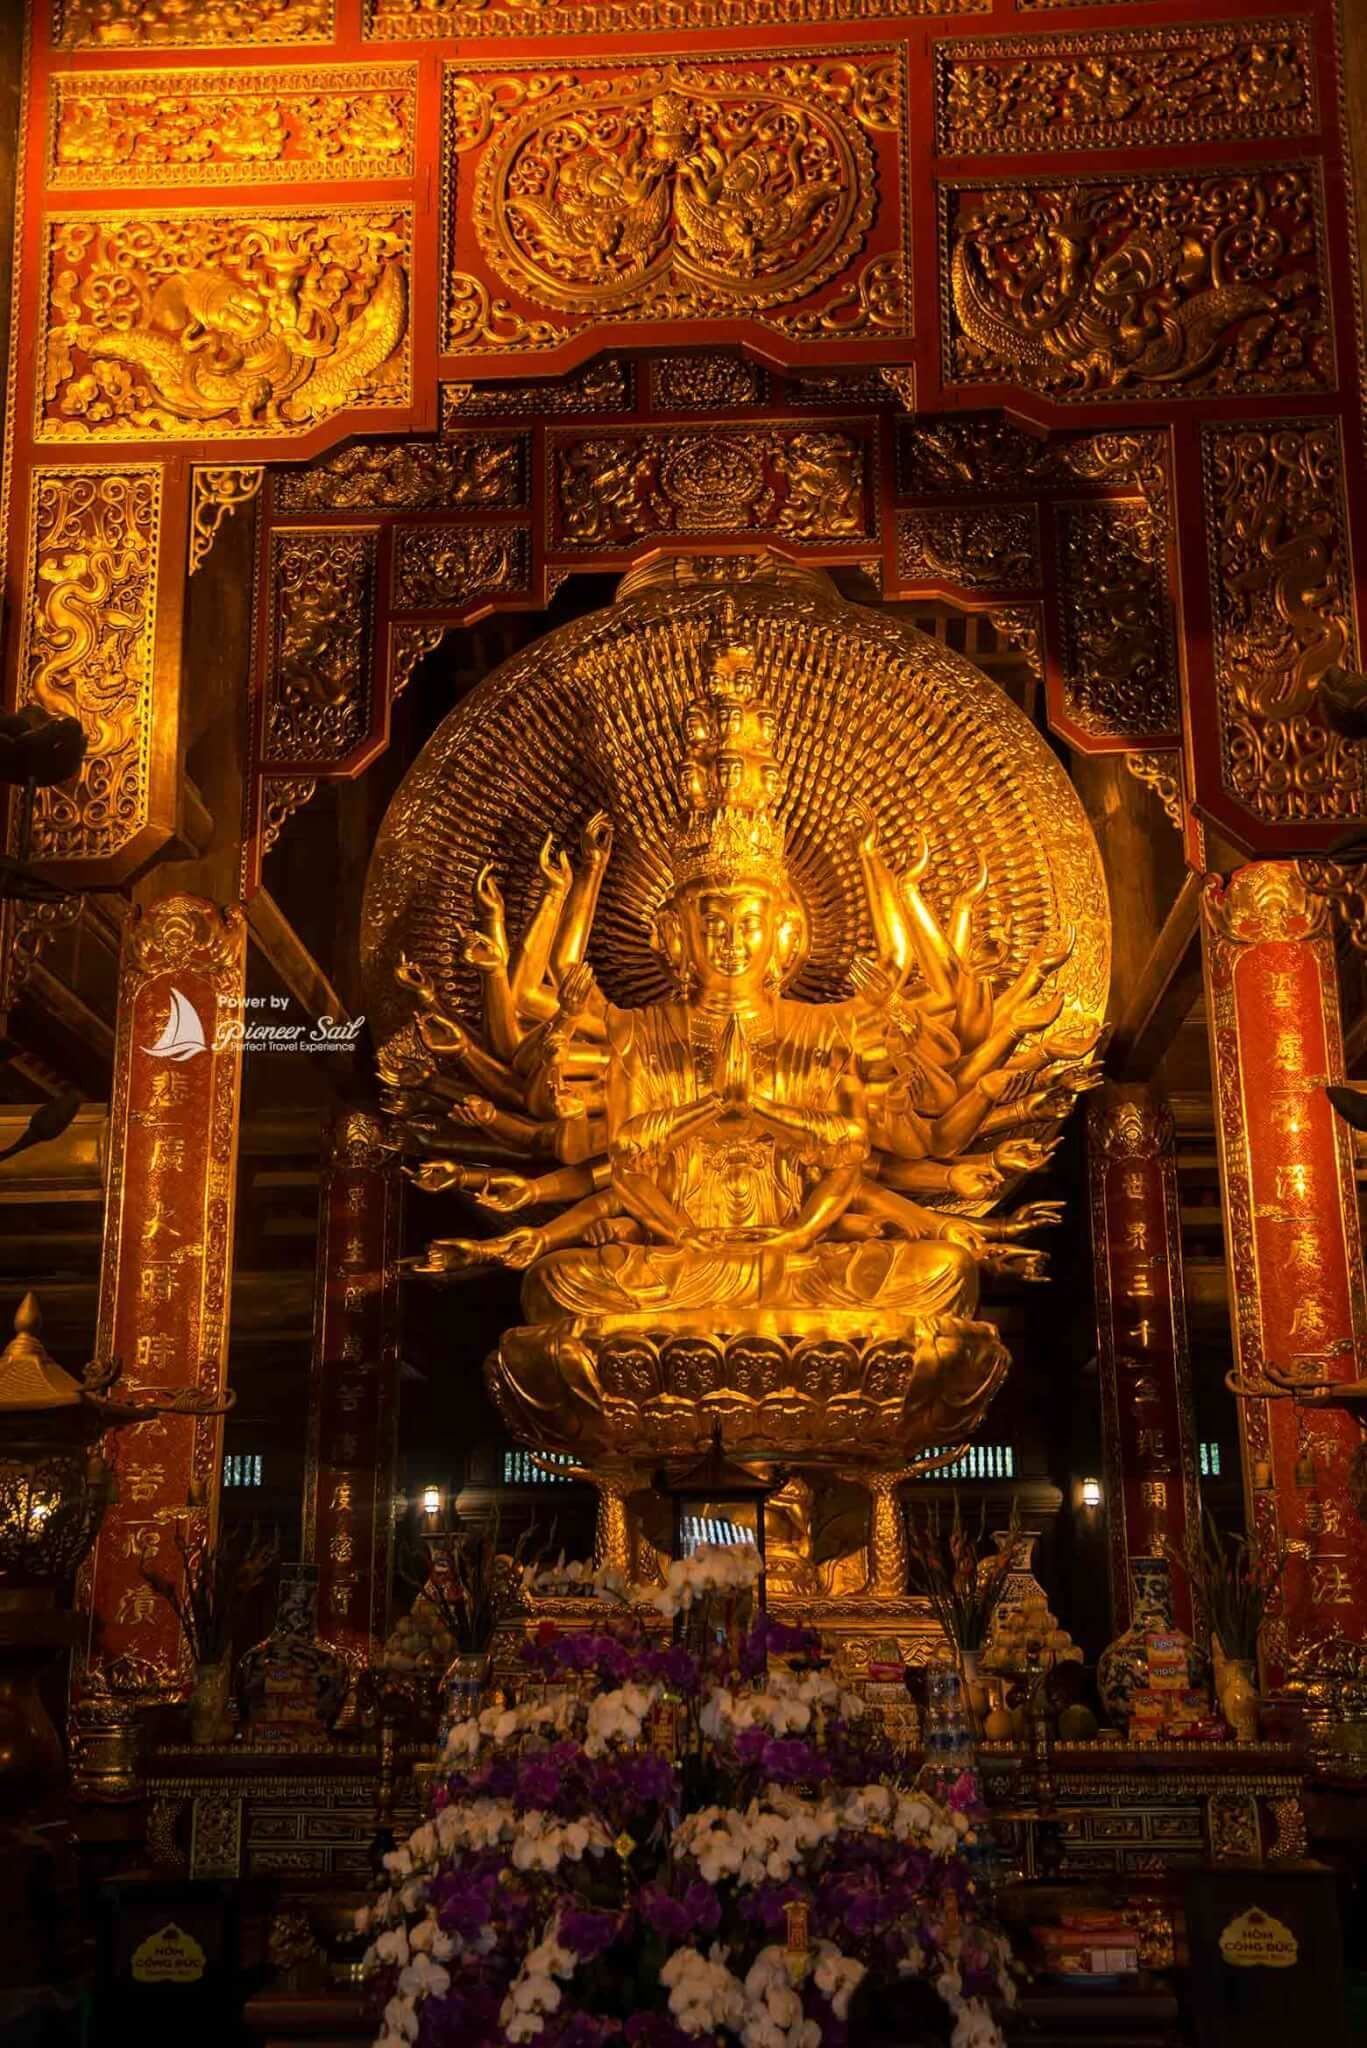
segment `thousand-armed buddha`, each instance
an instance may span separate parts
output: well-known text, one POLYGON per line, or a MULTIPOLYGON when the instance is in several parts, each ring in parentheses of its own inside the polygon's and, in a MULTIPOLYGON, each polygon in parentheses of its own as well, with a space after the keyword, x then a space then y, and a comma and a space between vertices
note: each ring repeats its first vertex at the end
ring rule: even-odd
POLYGON ((505 1334, 490 1381, 510 1423, 539 1442, 638 1459, 695 1442, 700 1419, 720 1420, 736 1447, 890 1463, 974 1426, 1008 1362, 994 1326, 976 1318, 980 1267, 1037 1272, 1040 1255, 1017 1240, 1055 1212, 1041 1204, 1002 1221, 980 1215, 1007 1182, 1043 1163, 1053 1142, 1037 1136, 1041 1098, 1081 1082, 1091 1041, 1056 1031, 1064 997, 1049 985, 1070 951, 1067 932, 1041 939, 1012 973, 1001 969, 1005 935, 978 931, 984 869, 938 921, 920 887, 933 853, 924 841, 899 873, 884 858, 875 817, 855 807, 848 818, 875 944, 855 961, 846 999, 806 1003, 787 994, 806 958, 809 923, 785 851, 775 725, 753 646, 733 631, 716 634, 702 654, 703 687, 685 713, 674 821, 662 834, 669 874, 652 939, 675 987, 671 999, 624 1009, 605 998, 586 957, 614 832, 603 812, 583 826, 577 866, 546 842, 540 893, 513 942, 496 873, 481 871, 463 957, 483 977, 482 1037, 447 1011, 426 971, 405 958, 398 975, 417 999, 416 1027, 386 1049, 386 1077, 424 1189, 457 1188, 491 1211, 533 1211, 533 1219, 494 1236, 436 1239, 418 1270, 451 1275, 492 1261, 523 1269, 524 1325, 505 1334))

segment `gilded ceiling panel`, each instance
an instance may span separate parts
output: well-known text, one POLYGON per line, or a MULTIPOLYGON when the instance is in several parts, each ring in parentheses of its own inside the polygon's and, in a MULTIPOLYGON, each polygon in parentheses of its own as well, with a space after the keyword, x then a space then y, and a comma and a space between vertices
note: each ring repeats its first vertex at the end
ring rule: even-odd
POLYGON ((335 0, 83 0, 51 0, 52 35, 55 46, 69 50, 117 52, 130 49, 183 48, 230 48, 238 46, 325 43, 333 38, 335 0))
POLYGON ((991 11, 991 0, 366 0, 366 36, 377 41, 461 38, 489 40, 535 36, 587 36, 792 26, 803 29, 820 23, 849 24, 976 15, 991 11))

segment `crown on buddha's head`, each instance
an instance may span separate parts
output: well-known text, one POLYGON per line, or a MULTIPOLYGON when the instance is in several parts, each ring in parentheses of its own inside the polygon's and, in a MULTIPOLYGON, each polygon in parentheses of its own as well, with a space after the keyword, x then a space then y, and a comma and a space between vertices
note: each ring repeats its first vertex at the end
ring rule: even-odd
POLYGON ((704 651, 705 686, 685 715, 685 752, 680 787, 681 815, 670 840, 671 862, 676 889, 705 882, 728 886, 747 879, 781 884, 785 880, 784 835, 775 811, 781 788, 779 768, 773 752, 774 712, 756 698, 755 648, 730 631, 711 640, 704 651))

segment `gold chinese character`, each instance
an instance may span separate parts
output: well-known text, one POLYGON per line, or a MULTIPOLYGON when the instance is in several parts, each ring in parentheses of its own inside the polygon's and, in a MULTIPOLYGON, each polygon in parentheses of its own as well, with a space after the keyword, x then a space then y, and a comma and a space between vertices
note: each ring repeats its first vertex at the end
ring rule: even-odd
POLYGON ((1152 1374, 1141 1374, 1134 1379, 1131 1388, 1131 1397, 1135 1406, 1146 1405, 1153 1405, 1160 1400, 1159 1383, 1152 1374))
POLYGON ((337 1396, 338 1404, 344 1413, 353 1414, 359 1406, 362 1396, 362 1389, 354 1384, 346 1383, 338 1388, 337 1396))
POLYGON ((333 1510, 344 1512, 350 1511, 352 1507, 352 1487, 350 1479, 343 1479, 336 1483, 332 1491, 330 1505, 333 1510))
POLYGON ((1166 1481, 1161 1479, 1141 1481, 1141 1502, 1145 1506, 1165 1511, 1167 1504, 1167 1494, 1166 1481))
POLYGON ((143 1266, 139 1274, 138 1291, 140 1301, 150 1305, 166 1305, 173 1299, 175 1275, 173 1268, 167 1264, 151 1263, 143 1266))
POLYGON ((152 1147, 150 1166, 153 1171, 180 1172, 186 1166, 187 1142, 185 1136, 177 1134, 163 1134, 157 1136, 152 1147))
POLYGON ((357 1313, 366 1307, 367 1290, 364 1286, 353 1283, 347 1285, 343 1291, 342 1306, 345 1313, 357 1313))
POLYGON ((1132 1299, 1151 1300, 1157 1296, 1151 1272, 1146 1264, 1134 1266, 1123 1283, 1125 1290, 1132 1299))
POLYGON ((1136 1168, 1130 1168, 1121 1176, 1121 1192, 1126 1199, 1139 1201, 1146 1199, 1147 1189, 1144 1173, 1136 1168))
POLYGON ((136 1369, 158 1371, 172 1363, 177 1348, 175 1338, 163 1332, 140 1333, 135 1340, 134 1364, 136 1369))
POLYGON ((165 1207, 158 1201, 154 1201, 148 1211, 142 1230, 142 1242, 145 1247, 159 1246, 169 1239, 180 1239, 181 1232, 172 1221, 165 1207))
POLYGON ((343 1253, 344 1263, 351 1267, 365 1266, 367 1257, 365 1244, 359 1235, 354 1235, 348 1239, 343 1253))
POLYGON ((1272 1063, 1289 1071, 1298 1071, 1304 1066, 1304 1046, 1300 1033, 1294 1029, 1285 1029, 1276 1034, 1272 1058, 1272 1063))
POLYGON ((366 1189, 361 1183, 353 1183, 346 1188, 345 1211, 353 1217, 361 1215, 365 1208, 366 1189))
POLYGON ((1316 1230, 1312 1226, 1303 1224, 1297 1226, 1291 1234, 1287 1254, 1290 1264, 1299 1271, 1312 1272, 1318 1271, 1321 1263, 1321 1251, 1316 1230))
POLYGON ((154 1524, 145 1524, 125 1529, 122 1552, 124 1558, 137 1560, 142 1564, 150 1562, 158 1554, 160 1546, 160 1531, 154 1524))
POLYGON ((1326 1304, 1317 1297, 1310 1296, 1301 1300, 1296 1306, 1290 1325, 1290 1333, 1316 1340, 1326 1336, 1329 1324, 1329 1312, 1326 1304))
POLYGON ((191 1080, 188 1075, 163 1068, 151 1076, 147 1099, 149 1109, 156 1111, 173 1110, 182 1106, 189 1100, 191 1092, 191 1080))
POLYGON ((348 1564, 352 1561, 354 1546, 350 1532, 344 1529, 334 1533, 330 1541, 329 1552, 331 1558, 335 1563, 348 1564))
POLYGON ((1137 1445, 1138 1455, 1142 1458, 1148 1457, 1156 1461, 1161 1460, 1166 1456, 1165 1433, 1163 1429, 1155 1427, 1143 1427, 1137 1431, 1137 1445))
POLYGON ((338 1578, 331 1586, 329 1596, 329 1604, 334 1617, 342 1618, 349 1615, 355 1583, 354 1579, 346 1579, 338 1578))
POLYGON ((1333 1499, 1325 1501, 1313 1496, 1305 1502, 1304 1519, 1304 1528, 1307 1534, 1318 1534, 1335 1535, 1342 1533, 1344 1526, 1344 1517, 1341 1505, 1333 1499))
POLYGON ((117 1622, 135 1625, 154 1620, 157 1610, 157 1597, 152 1588, 144 1582, 140 1581, 123 1591, 117 1604, 115 1618, 117 1622))
POLYGON ((153 1499, 164 1485, 166 1477, 164 1464, 149 1463, 128 1471, 120 1471, 118 1478, 120 1492, 127 1499, 134 1502, 146 1502, 153 1499))
POLYGON ((1157 1333, 1157 1325, 1146 1316, 1139 1320, 1130 1334, 1130 1340, 1143 1349, 1148 1349, 1157 1333))
POLYGON ((1295 973, 1289 970, 1273 970, 1267 976, 1267 990, 1269 1005, 1275 1009, 1296 1009, 1299 993, 1295 973))
POLYGON ((360 1331, 348 1330, 344 1334, 340 1347, 340 1359, 349 1362, 358 1362, 362 1359, 364 1347, 360 1331))
POLYGON ((1311 1598, 1316 1605, 1348 1606, 1352 1604, 1352 1588, 1349 1575, 1343 1563, 1335 1558, 1311 1558, 1309 1562, 1311 1598))
POLYGON ((1297 1162, 1277 1168, 1275 1178, 1275 1194, 1277 1200, 1284 1203, 1305 1201, 1309 1193, 1309 1166, 1304 1162, 1297 1162))
POLYGON ((1125 1226, 1123 1248, 1130 1251, 1142 1252, 1148 1249, 1149 1240, 1147 1219, 1142 1217, 1129 1220, 1125 1226))

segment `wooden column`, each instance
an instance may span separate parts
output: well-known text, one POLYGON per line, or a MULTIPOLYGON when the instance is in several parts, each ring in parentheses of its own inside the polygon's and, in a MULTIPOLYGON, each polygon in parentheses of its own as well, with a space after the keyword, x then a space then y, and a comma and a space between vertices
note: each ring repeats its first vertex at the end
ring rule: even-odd
MULTIPOLYGON (((221 1027, 240 1022, 245 966, 245 923, 241 912, 181 893, 131 911, 122 950, 110 1120, 108 1182, 96 1340, 96 1358, 122 1361, 125 1388, 141 1392, 191 1386, 211 1401, 225 1389, 241 1054, 236 1032, 221 1027)), ((173 1579, 181 1572, 177 1537, 192 1551, 213 1538, 220 1489, 222 1424, 220 1416, 166 1415, 116 1433, 108 1442, 118 1490, 81 1577, 77 1601, 89 1624, 73 1676, 78 1777, 99 1778, 100 1766, 80 1748, 104 1701, 117 1721, 146 1706, 185 1697, 192 1683, 174 1614, 142 1578, 144 1563, 173 1579)))
POLYGON ((398 1412, 398 1264, 401 1182, 376 1117, 349 1111, 331 1129, 321 1183, 318 1266, 303 1525, 302 1557, 320 1567, 319 1633, 362 1663, 377 1653, 386 1633, 392 1555, 398 1412))
MULTIPOLYGON (((1259 862, 1206 885, 1203 942, 1235 1356, 1242 1382, 1259 1388, 1267 1364, 1306 1381, 1353 1378, 1367 1336, 1362 1257, 1350 1131, 1335 1117, 1324 1090, 1345 1076, 1334 955, 1326 902, 1308 894, 1290 863, 1259 862)), ((1347 1469, 1361 1433, 1352 1417, 1276 1398, 1239 1402, 1243 1469, 1250 1527, 1263 1542, 1287 1541, 1293 1548, 1283 1614, 1264 1631, 1263 1656, 1271 1683, 1283 1676, 1289 1657, 1309 1641, 1340 1632, 1360 1640, 1367 1625, 1367 1532, 1353 1508, 1347 1469)))
MULTIPOLYGON (((1162 1553, 1165 1543, 1180 1547, 1199 1514, 1195 1431, 1183 1293, 1180 1223, 1172 1117, 1165 1103, 1144 1085, 1108 1085, 1090 1101, 1088 1122, 1089 1166, 1112 1608, 1118 1632, 1130 1619, 1130 1560, 1162 1553)), ((1179 1572, 1173 1586, 1176 1619, 1189 1630, 1195 1622, 1187 1583, 1179 1572)))

